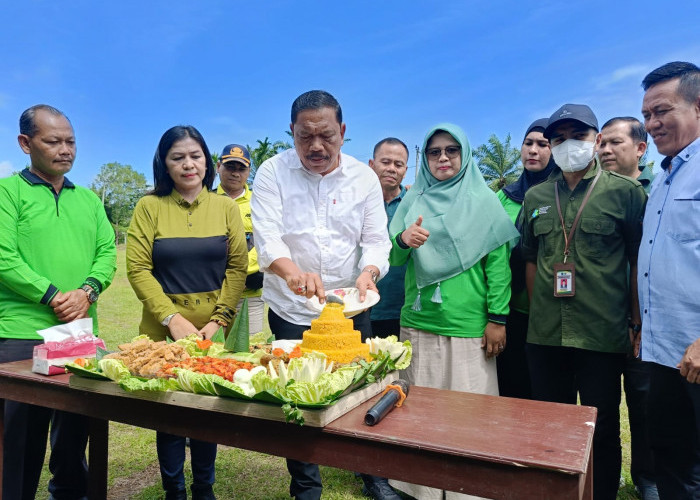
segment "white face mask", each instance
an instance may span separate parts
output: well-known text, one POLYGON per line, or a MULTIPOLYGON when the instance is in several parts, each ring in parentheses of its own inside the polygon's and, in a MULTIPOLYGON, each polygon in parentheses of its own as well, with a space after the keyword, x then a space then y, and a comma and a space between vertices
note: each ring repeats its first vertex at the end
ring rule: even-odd
POLYGON ((590 163, 594 156, 594 152, 595 142, 584 141, 573 139, 569 139, 551 148, 551 150, 554 160, 563 172, 576 172, 584 169, 590 163))

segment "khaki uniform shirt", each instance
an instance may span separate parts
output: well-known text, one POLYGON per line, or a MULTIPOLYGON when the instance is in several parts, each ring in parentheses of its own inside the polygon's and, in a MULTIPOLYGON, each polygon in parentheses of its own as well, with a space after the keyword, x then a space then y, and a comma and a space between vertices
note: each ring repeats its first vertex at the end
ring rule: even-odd
POLYGON ((572 192, 558 168, 545 182, 530 189, 526 194, 523 205, 522 252, 526 260, 538 264, 534 282, 527 342, 543 345, 572 347, 601 352, 626 353, 629 348, 627 325, 629 306, 628 266, 635 263, 640 242, 646 197, 643 187, 636 181, 612 172, 603 171, 583 211, 570 246, 570 254, 567 261, 575 264, 575 296, 562 298, 554 297, 554 264, 563 262, 565 242, 555 200, 554 187, 558 183, 562 215, 568 232, 589 186, 600 167, 598 159, 572 192))

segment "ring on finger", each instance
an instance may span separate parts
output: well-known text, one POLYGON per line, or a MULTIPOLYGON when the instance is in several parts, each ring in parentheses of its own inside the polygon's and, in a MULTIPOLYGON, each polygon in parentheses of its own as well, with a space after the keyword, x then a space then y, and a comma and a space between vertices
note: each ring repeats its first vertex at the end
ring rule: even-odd
POLYGON ((300 293, 305 293, 307 289, 307 287, 305 285, 297 287, 297 292, 300 293))

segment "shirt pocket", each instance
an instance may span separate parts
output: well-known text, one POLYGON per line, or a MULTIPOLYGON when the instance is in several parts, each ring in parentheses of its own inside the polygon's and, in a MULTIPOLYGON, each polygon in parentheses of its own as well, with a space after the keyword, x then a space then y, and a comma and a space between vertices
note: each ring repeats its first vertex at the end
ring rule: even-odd
POLYGON ((553 227, 554 229, 553 219, 538 217, 533 222, 533 233, 538 242, 539 252, 546 257, 550 257, 554 254, 555 246, 553 227))
POLYGON ((328 196, 327 200, 329 221, 327 226, 344 235, 352 237, 358 241, 360 237, 364 220, 364 205, 362 197, 358 195, 355 191, 345 191, 343 192, 337 192, 328 196))
POLYGON ((575 236, 575 241, 577 252, 584 256, 595 257, 600 257, 609 254, 616 246, 614 240, 615 226, 615 221, 611 219, 603 217, 583 217, 580 222, 580 231, 575 236))
POLYGON ((668 213, 664 214, 666 219, 669 220, 667 234, 676 241, 683 243, 699 242, 700 238, 700 199, 680 198, 673 199, 673 209, 668 213))

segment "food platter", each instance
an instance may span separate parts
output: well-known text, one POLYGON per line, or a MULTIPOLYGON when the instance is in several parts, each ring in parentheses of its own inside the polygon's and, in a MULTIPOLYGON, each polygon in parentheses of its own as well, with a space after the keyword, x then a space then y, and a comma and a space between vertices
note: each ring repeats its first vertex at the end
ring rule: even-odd
MULTIPOLYGON (((326 296, 332 295, 344 300, 345 307, 343 312, 346 318, 351 318, 359 314, 378 303, 380 299, 380 295, 372 290, 367 290, 364 302, 360 302, 358 288, 340 288, 331 290, 326 292, 326 296)), ((320 314, 324 308, 324 304, 319 303, 318 297, 314 296, 307 300, 306 305, 311 311, 320 314)))
MULTIPOLYGON (((70 386, 78 389, 120 397, 165 402, 175 405, 206 409, 218 412, 282 422, 286 422, 286 416, 279 404, 260 401, 248 401, 240 399, 176 391, 161 392, 155 391, 125 391, 117 383, 76 375, 72 375, 69 380, 70 386)), ((311 427, 323 427, 379 393, 389 384, 398 378, 398 372, 394 371, 387 374, 383 379, 342 397, 332 404, 319 408, 304 408, 304 425, 311 427)))

